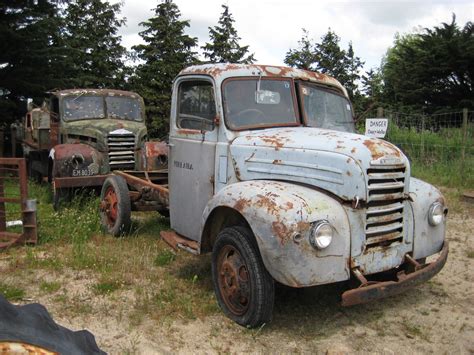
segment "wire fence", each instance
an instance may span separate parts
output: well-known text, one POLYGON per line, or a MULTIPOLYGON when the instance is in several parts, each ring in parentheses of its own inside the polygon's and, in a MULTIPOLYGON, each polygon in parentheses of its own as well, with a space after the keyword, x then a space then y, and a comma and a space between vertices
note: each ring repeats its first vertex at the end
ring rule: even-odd
POLYGON ((381 117, 388 118, 389 122, 387 134, 385 139, 398 146, 409 157, 414 174, 445 186, 474 188, 474 111, 469 111, 465 109, 461 111, 449 112, 430 115, 418 114, 409 114, 388 110, 379 109, 369 113, 366 117, 381 117))

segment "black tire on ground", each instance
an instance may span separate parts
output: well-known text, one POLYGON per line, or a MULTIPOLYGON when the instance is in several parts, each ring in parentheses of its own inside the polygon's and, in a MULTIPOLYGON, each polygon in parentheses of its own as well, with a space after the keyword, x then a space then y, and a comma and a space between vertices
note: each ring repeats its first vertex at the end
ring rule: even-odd
POLYGON ((114 236, 119 236, 129 232, 131 224, 131 206, 128 187, 124 177, 112 175, 107 177, 103 184, 100 197, 101 203, 100 210, 102 227, 104 231, 114 236))
POLYGON ((93 334, 86 330, 76 331, 72 331, 55 323, 48 312, 45 307, 40 304, 30 304, 22 306, 15 306, 8 302, 4 297, 0 295, 0 343, 5 342, 18 342, 30 344, 47 350, 61 354, 106 354, 97 345, 93 334))
POLYGON ((40 184, 41 182, 42 184, 42 177, 41 173, 35 170, 34 171, 32 167, 33 165, 33 158, 31 157, 27 157, 26 159, 27 173, 29 178, 36 183, 40 184))
POLYGON ((252 328, 260 326, 271 321, 274 303, 274 280, 266 269, 261 258, 256 241, 251 231, 244 227, 237 226, 223 229, 219 234, 213 247, 212 258, 212 274, 215 293, 219 304, 224 313, 231 319, 240 325, 252 328))
POLYGON ((73 190, 70 188, 54 188, 53 191, 53 209, 58 212, 61 208, 63 206, 71 201, 73 193, 73 190))

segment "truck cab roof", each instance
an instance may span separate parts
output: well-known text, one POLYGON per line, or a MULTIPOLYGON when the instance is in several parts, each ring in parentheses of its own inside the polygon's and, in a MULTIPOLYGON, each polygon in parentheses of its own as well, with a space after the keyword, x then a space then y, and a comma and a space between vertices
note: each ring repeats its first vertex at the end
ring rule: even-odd
POLYGON ((348 96, 345 88, 335 78, 321 73, 289 67, 269 65, 245 64, 220 63, 216 64, 207 64, 191 66, 184 69, 179 73, 179 76, 192 75, 204 75, 211 76, 218 84, 228 78, 258 76, 280 78, 290 78, 297 80, 308 81, 335 88, 343 92, 346 97, 348 96))
POLYGON ((140 96, 133 92, 120 90, 110 89, 83 89, 80 88, 76 89, 67 89, 48 92, 52 95, 59 97, 69 96, 86 95, 111 96, 125 96, 135 98, 139 98, 140 96))

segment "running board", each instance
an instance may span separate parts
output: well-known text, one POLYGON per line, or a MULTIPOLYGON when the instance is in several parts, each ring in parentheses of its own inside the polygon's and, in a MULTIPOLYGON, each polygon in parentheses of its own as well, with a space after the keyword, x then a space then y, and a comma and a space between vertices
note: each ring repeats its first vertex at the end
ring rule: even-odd
POLYGON ((186 251, 192 254, 196 255, 200 254, 200 247, 199 243, 193 240, 188 239, 178 234, 174 231, 170 230, 171 231, 164 231, 160 232, 161 238, 172 248, 177 252, 178 248, 186 251))

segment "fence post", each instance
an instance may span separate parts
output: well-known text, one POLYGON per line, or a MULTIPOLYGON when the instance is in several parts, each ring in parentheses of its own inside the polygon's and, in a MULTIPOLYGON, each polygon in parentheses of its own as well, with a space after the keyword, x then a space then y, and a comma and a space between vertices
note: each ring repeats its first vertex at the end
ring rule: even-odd
POLYGON ((16 126, 12 125, 11 128, 11 147, 12 151, 11 155, 12 157, 16 157, 17 144, 16 141, 16 126))
POLYGON ((383 107, 378 107, 377 110, 377 118, 383 118, 384 114, 384 110, 383 107))
POLYGON ((425 126, 425 117, 424 113, 421 117, 421 130, 420 134, 421 138, 421 146, 420 153, 421 153, 419 158, 421 159, 425 154, 424 136, 425 126))
POLYGON ((2 128, 0 128, 0 157, 3 157, 4 155, 4 129, 2 128))
POLYGON ((462 130, 463 134, 462 137, 461 156, 461 167, 462 172, 464 172, 465 152, 467 139, 468 127, 468 109, 464 107, 463 111, 463 115, 462 130))

